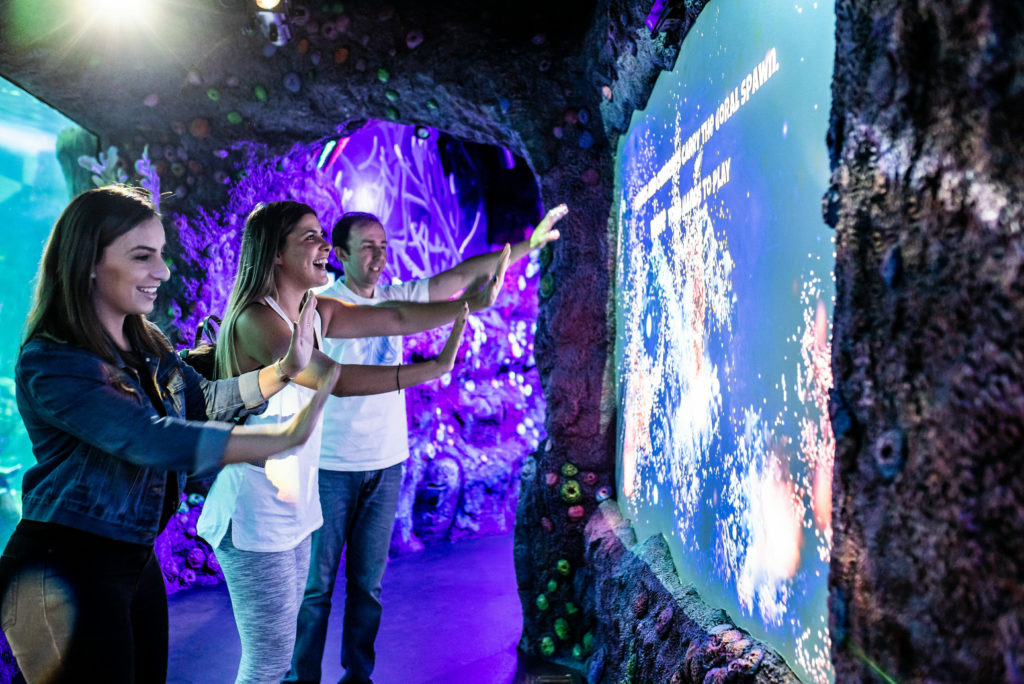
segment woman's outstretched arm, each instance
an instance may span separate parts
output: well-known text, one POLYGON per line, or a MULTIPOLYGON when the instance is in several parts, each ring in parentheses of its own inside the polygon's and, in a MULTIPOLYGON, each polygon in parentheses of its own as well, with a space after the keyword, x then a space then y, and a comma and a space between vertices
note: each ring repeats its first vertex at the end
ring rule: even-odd
MULTIPOLYGON (((439 377, 453 368, 457 350, 465 328, 468 311, 467 303, 451 303, 457 306, 457 317, 447 343, 437 358, 413 364, 393 366, 344 365, 330 393, 336 396, 347 396, 385 393, 431 380, 439 377)), ((252 304, 237 319, 235 337, 236 351, 243 370, 269 366, 286 351, 290 336, 289 327, 276 312, 261 304, 252 304)), ((339 365, 320 351, 313 349, 308 365, 294 377, 294 381, 306 387, 317 388, 324 377, 339 365)))
POLYGON ((348 396, 376 394, 399 390, 433 380, 451 371, 454 367, 456 356, 466 325, 468 309, 464 304, 463 310, 457 317, 444 347, 438 357, 417 363, 393 366, 374 366, 345 364, 341 365, 341 375, 333 393, 337 396, 348 396), (381 374, 383 368, 387 373, 381 374))
POLYGON ((488 281, 486 286, 457 300, 426 303, 404 302, 387 302, 377 306, 361 306, 348 304, 329 297, 319 297, 318 307, 324 323, 324 333, 326 337, 347 338, 411 334, 437 327, 453 320, 467 304, 469 312, 475 312, 493 305, 501 289, 509 262, 510 248, 507 244, 500 254, 493 275, 488 281))

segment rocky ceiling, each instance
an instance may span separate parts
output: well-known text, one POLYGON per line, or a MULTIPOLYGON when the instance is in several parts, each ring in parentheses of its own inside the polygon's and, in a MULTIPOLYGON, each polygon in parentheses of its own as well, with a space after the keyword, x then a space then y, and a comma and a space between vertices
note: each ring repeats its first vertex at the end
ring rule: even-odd
POLYGON ((259 28, 254 0, 149 0, 150 11, 146 20, 100 10, 104 3, 75 0, 7 0, 0 11, 0 73, 104 139, 157 138, 186 130, 194 137, 220 146, 239 139, 279 146, 333 134, 340 124, 370 118, 428 124, 468 140, 500 143, 525 154, 523 137, 551 135, 544 113, 562 110, 583 98, 598 101, 599 93, 578 92, 591 57, 581 56, 596 13, 594 2, 394 2, 292 2, 288 22, 292 35, 286 44, 275 47, 259 28))

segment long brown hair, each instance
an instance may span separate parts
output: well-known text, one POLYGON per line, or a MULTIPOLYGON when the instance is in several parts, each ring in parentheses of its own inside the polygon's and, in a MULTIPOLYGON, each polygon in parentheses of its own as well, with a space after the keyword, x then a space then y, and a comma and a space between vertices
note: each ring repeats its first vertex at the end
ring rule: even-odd
MULTIPOLYGON (((27 318, 22 346, 35 337, 43 336, 89 350, 110 363, 116 363, 117 347, 97 317, 92 298, 93 282, 91 276, 105 249, 110 243, 142 222, 159 216, 146 190, 127 186, 107 186, 86 191, 74 198, 56 221, 43 252, 32 307, 27 318)), ((143 314, 126 316, 124 327, 125 336, 133 349, 158 355, 171 351, 170 345, 156 326, 148 322, 143 314)))
POLYGON ((238 270, 218 334, 218 342, 216 350, 216 376, 221 379, 241 374, 235 347, 234 330, 238 317, 250 304, 267 296, 275 296, 277 291, 274 269, 274 261, 284 248, 286 238, 305 215, 317 215, 309 205, 293 201, 279 201, 256 206, 246 219, 240 250, 238 270))

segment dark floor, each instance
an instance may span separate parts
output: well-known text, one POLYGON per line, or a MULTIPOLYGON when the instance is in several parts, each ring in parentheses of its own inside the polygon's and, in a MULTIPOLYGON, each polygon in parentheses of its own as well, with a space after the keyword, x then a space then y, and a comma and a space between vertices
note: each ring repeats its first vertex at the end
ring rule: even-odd
MULTIPOLYGON (((522 621, 513 566, 511 534, 428 547, 425 551, 390 561, 383 583, 384 614, 377 644, 376 684, 578 684, 581 679, 558 668, 525 661, 516 654, 522 621)), ((169 684, 212 684, 233 682, 241 651, 226 588, 220 585, 178 593, 169 598, 170 622, 169 684)), ((324 661, 323 682, 335 683, 342 674, 339 659, 341 624, 340 606, 332 612, 324 661)))

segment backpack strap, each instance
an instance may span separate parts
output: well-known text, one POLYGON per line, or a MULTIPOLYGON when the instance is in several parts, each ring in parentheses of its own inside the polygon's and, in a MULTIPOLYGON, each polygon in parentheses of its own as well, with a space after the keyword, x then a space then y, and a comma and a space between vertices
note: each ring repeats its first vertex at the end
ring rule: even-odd
POLYGON ((221 322, 221 318, 212 314, 203 318, 197 326, 194 339, 196 347, 200 345, 205 341, 215 345, 221 322))

